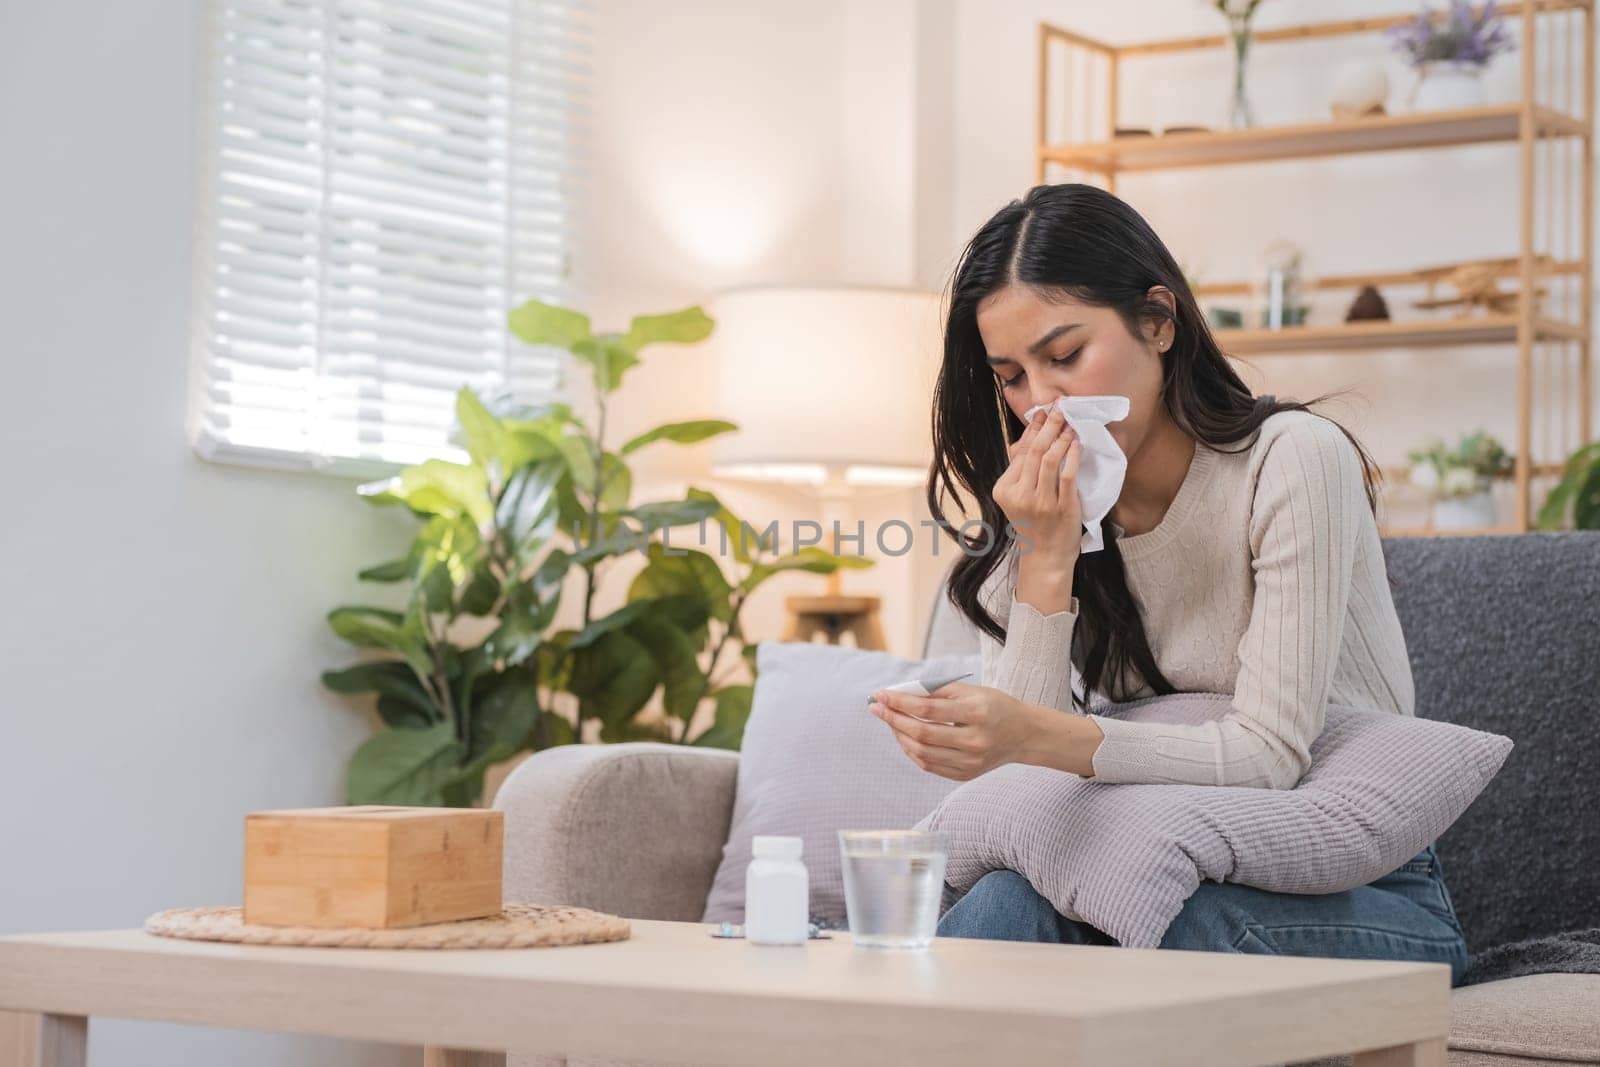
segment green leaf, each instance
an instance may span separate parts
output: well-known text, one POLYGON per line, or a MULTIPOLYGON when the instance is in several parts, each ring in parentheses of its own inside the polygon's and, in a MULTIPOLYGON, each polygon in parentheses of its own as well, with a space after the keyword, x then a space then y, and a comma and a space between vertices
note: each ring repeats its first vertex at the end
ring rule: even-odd
POLYGON ((742 736, 750 713, 753 696, 753 687, 749 685, 725 686, 715 693, 716 710, 714 723, 690 742, 693 746, 722 748, 737 750, 742 742, 742 736))
POLYGON ((737 424, 726 420, 702 419, 682 422, 665 424, 631 439, 621 446, 619 454, 626 455, 644 446, 659 440, 663 440, 681 444, 692 444, 725 433, 738 430, 737 424))
POLYGON ((697 550, 673 549, 670 555, 661 543, 651 543, 647 550, 648 564, 632 579, 627 596, 628 601, 654 600, 677 596, 689 596, 704 604, 707 614, 723 622, 729 621, 732 616, 731 598, 733 590, 714 558, 697 550))
POLYGON ((500 583, 486 563, 480 563, 474 570, 471 578, 461 594, 459 604, 460 611, 465 614, 477 616, 488 616, 494 609, 500 594, 500 583))
POLYGON ((474 463, 486 469, 491 462, 500 458, 508 436, 507 432, 496 417, 490 413, 481 400, 469 387, 463 386, 457 393, 455 412, 467 450, 474 463))
POLYGON ((531 579, 531 589, 539 599, 546 599, 548 593, 555 591, 558 595, 574 557, 562 548, 552 548, 537 568, 531 579))
POLYGON ((404 581, 412 576, 415 559, 409 557, 369 567, 359 572, 358 576, 361 580, 390 583, 404 581))
POLYGON ((561 532, 572 539, 574 543, 582 543, 589 535, 588 510, 579 498, 576 489, 574 474, 569 468, 562 476, 557 486, 558 518, 558 526, 561 532))
POLYGON ((432 459, 404 469, 393 479, 358 486, 358 493, 377 504, 400 503, 421 514, 451 517, 467 515, 478 525, 485 525, 494 518, 486 472, 479 467, 432 459))
POLYGON ((651 600, 651 616, 675 626, 686 638, 693 648, 702 651, 707 648, 709 639, 707 622, 710 617, 711 607, 702 596, 691 594, 676 594, 651 600))
POLYGON ((347 695, 375 691, 385 698, 402 703, 421 716, 421 726, 442 717, 442 713, 436 708, 410 667, 398 661, 376 661, 357 664, 342 670, 324 671, 321 676, 322 683, 332 691, 347 695))
POLYGON ((719 506, 714 502, 691 498, 680 501, 649 502, 623 511, 621 515, 631 517, 640 522, 647 533, 667 527, 682 526, 700 522, 715 515, 719 506))
POLYGON ((1600 529, 1600 461, 1590 467, 1584 480, 1580 485, 1574 497, 1573 511, 1574 529, 1600 529))
POLYGON ((626 627, 649 611, 651 606, 648 602, 632 602, 586 625, 571 641, 569 647, 575 649, 587 647, 606 634, 626 627))
POLYGON ((425 642, 402 614, 388 610, 362 607, 341 607, 333 610, 327 617, 329 625, 338 636, 360 647, 383 649, 400 654, 418 675, 427 675, 432 668, 425 642))
POLYGON ((601 476, 604 483, 599 502, 602 511, 619 511, 627 506, 632 490, 632 471, 620 457, 614 452, 606 452, 602 455, 601 468, 601 476))
POLYGON ((1542 529, 1557 529, 1561 527, 1567 511, 1567 506, 1578 495, 1581 483, 1595 467, 1600 466, 1600 440, 1576 449, 1564 464, 1561 480, 1551 490, 1539 512, 1535 525, 1542 529))
POLYGON ((711 335, 715 322, 697 305, 675 312, 661 314, 636 316, 631 321, 630 327, 624 339, 624 344, 635 353, 646 344, 661 342, 686 343, 696 343, 711 335))
POLYGON ((379 697, 376 703, 376 709, 381 720, 387 727, 419 730, 427 728, 438 720, 404 701, 386 695, 379 697))
POLYGON ((669 621, 648 613, 628 624, 627 633, 645 648, 653 660, 663 685, 663 707, 667 714, 687 722, 692 718, 700 700, 707 691, 706 677, 700 668, 695 647, 684 633, 669 621))
POLYGON ((592 441, 581 435, 564 435, 556 444, 570 471, 574 487, 593 497, 596 486, 596 466, 592 441))
POLYGON ((659 678, 653 662, 646 649, 626 632, 614 631, 602 635, 590 645, 571 649, 572 669, 567 688, 579 699, 584 716, 596 716, 606 723, 619 724, 633 716, 646 704, 658 685, 659 678))
POLYGON ((508 327, 513 334, 526 343, 534 345, 552 345, 570 350, 578 342, 590 336, 590 319, 582 313, 536 300, 530 300, 508 313, 508 327))
POLYGON ((536 650, 535 667, 539 684, 552 691, 570 691, 570 682, 573 661, 567 650, 571 640, 577 632, 572 630, 563 630, 549 636, 536 650))
POLYGON ((442 801, 441 789, 450 778, 464 748, 454 737, 451 723, 439 723, 426 729, 387 729, 373 736, 352 755, 347 771, 347 799, 349 804, 422 805, 438 806, 442 801))
POLYGON ((464 767, 453 774, 440 789, 441 806, 455 808, 476 807, 481 797, 485 777, 484 768, 477 768, 475 773, 464 767))
POLYGON ((513 551, 519 561, 530 559, 554 534, 559 516, 558 488, 566 468, 560 460, 550 459, 519 469, 509 480, 496 508, 496 523, 510 540, 513 551))
POLYGON ((577 551, 571 557, 574 562, 587 566, 601 559, 645 551, 652 542, 649 533, 627 522, 623 516, 617 513, 608 513, 600 515, 600 535, 593 541, 577 551))
POLYGON ((520 664, 537 651, 544 638, 544 632, 553 619, 557 606, 556 601, 531 601, 524 603, 519 600, 502 611, 499 625, 484 642, 486 653, 510 666, 520 664))
POLYGON ((470 388, 464 387, 457 394, 456 415, 465 445, 475 464, 485 469, 496 484, 502 483, 514 472, 536 460, 554 456, 557 452, 554 441, 560 434, 560 420, 555 418, 532 422, 508 422, 496 416, 470 388))
POLYGON ((688 499, 706 502, 715 508, 714 516, 724 532, 727 547, 739 563, 749 563, 753 561, 752 547, 757 554, 775 549, 777 532, 776 523, 769 526, 768 531, 758 531, 737 517, 711 492, 691 486, 686 493, 688 499))
POLYGON ((455 582, 451 574, 451 569, 446 563, 436 562, 421 575, 417 587, 417 592, 429 612, 450 613, 454 607, 455 593, 455 582))
POLYGON ((810 546, 770 562, 757 563, 739 586, 740 590, 747 593, 753 590, 773 575, 784 571, 800 570, 820 574, 830 574, 841 568, 864 569, 874 566, 876 561, 860 556, 838 555, 814 546, 810 546))
POLYGON ((485 765, 510 757, 521 749, 539 717, 541 711, 536 677, 529 671, 514 668, 502 674, 473 712, 468 750, 474 762, 482 760, 485 765))
POLYGON ((557 746, 578 743, 573 725, 568 719, 557 713, 547 710, 542 713, 536 728, 536 743, 540 750, 557 746))
POLYGON ((614 333, 608 333, 580 340, 572 346, 571 350, 575 356, 592 367, 597 389, 607 394, 619 388, 624 373, 640 362, 634 349, 629 347, 622 336, 614 333))
POLYGON ((671 729, 664 720, 655 720, 643 722, 630 719, 626 721, 614 723, 602 722, 599 733, 601 741, 605 743, 617 743, 641 741, 650 741, 670 743, 674 740, 671 729))

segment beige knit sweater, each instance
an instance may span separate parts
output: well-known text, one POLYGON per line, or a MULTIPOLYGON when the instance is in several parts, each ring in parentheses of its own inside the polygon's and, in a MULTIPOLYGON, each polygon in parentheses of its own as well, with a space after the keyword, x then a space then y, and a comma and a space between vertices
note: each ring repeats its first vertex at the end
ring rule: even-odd
MULTIPOLYGON (((1157 527, 1128 538, 1114 522, 1130 590, 1139 608, 1155 660, 1177 690, 1233 693, 1233 712, 1217 722, 1196 726, 1135 723, 1091 715, 1105 736, 1091 760, 1095 779, 1113 783, 1177 783, 1292 788, 1304 774, 1329 701, 1406 714, 1414 713, 1413 683, 1405 643, 1387 583, 1377 525, 1365 499, 1359 455, 1337 425, 1310 412, 1286 411, 1268 417, 1252 438, 1223 447, 1245 449, 1233 455, 1199 443, 1179 491, 1157 527)), ((1082 692, 1083 642, 1073 642, 1078 603, 1048 616, 1015 596, 1017 554, 1014 544, 1007 562, 996 568, 980 595, 1008 632, 1004 645, 981 633, 984 682, 1027 702, 1073 712, 1072 691, 1082 692)), ((1131 675, 1135 696, 1154 693, 1141 679, 1131 675)))

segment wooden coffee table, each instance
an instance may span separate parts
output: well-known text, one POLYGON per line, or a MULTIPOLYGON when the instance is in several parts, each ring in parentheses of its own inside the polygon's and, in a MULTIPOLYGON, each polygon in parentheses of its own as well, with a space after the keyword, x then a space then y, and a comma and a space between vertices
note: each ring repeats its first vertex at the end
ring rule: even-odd
POLYGON ((429 1045, 429 1064, 493 1064, 505 1049, 701 1064, 956 1065, 1270 1064, 1352 1052, 1359 1067, 1444 1064, 1449 1015, 1449 969, 1441 964, 1386 963, 938 938, 925 953, 856 948, 844 932, 791 948, 710 937, 710 924, 635 920, 629 941, 506 951, 352 950, 249 946, 165 939, 134 930, 41 934, 0 938, 0 1008, 17 1012, 14 1038, 0 1041, 0 1063, 73 1067, 85 1063, 87 1018, 97 1015, 429 1045))

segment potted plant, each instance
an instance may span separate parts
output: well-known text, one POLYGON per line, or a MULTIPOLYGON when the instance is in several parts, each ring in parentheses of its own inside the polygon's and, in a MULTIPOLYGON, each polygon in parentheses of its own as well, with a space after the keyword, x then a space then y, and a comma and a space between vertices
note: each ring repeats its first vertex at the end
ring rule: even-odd
POLYGON ((329 689, 346 694, 375 693, 380 729, 349 760, 346 794, 349 803, 469 806, 480 802, 487 768, 521 752, 594 739, 605 742, 641 739, 738 749, 753 687, 738 674, 741 659, 753 680, 756 649, 743 640, 740 609, 762 582, 789 569, 828 575, 841 566, 867 567, 871 560, 837 556, 814 547, 777 555, 774 524, 759 535, 708 491, 691 487, 682 499, 634 504, 628 455, 659 442, 689 444, 738 429, 734 423, 712 419, 666 424, 636 435, 612 451, 605 440, 607 400, 648 343, 700 341, 713 325, 699 308, 634 318, 627 333, 593 333, 584 314, 532 300, 510 313, 511 332, 528 343, 563 347, 594 370, 598 415, 594 427, 566 404, 493 409, 468 388, 457 393, 457 438, 467 454, 463 463, 434 458, 357 490, 369 503, 406 508, 421 525, 406 557, 362 570, 361 579, 403 588, 398 606, 341 606, 327 616, 334 633, 376 656, 322 676, 329 689), (709 522, 725 532, 734 564, 730 575, 714 556, 656 538, 667 529, 709 522), (622 606, 603 615, 594 609, 599 576, 618 556, 644 555, 622 606), (550 632, 562 598, 575 578, 582 608, 579 626, 550 632))
POLYGON ((1482 431, 1462 437, 1453 448, 1436 437, 1421 448, 1408 452, 1410 481, 1434 492, 1433 526, 1442 529, 1487 528, 1495 526, 1496 514, 1491 490, 1493 479, 1507 477, 1514 468, 1514 459, 1494 437, 1482 431))
POLYGON ((1571 527, 1575 529, 1600 529, 1600 440, 1579 447, 1565 462, 1560 480, 1549 493, 1537 517, 1537 525, 1540 529, 1551 530, 1562 528, 1570 516, 1571 527))
POLYGON ((1476 13, 1466 0, 1451 0, 1449 8, 1438 12, 1425 9, 1415 19, 1391 27, 1387 33, 1397 50, 1404 54, 1419 77, 1411 95, 1411 106, 1414 111, 1444 110, 1480 106, 1485 102, 1481 74, 1494 56, 1514 49, 1515 45, 1493 0, 1487 0, 1476 13))

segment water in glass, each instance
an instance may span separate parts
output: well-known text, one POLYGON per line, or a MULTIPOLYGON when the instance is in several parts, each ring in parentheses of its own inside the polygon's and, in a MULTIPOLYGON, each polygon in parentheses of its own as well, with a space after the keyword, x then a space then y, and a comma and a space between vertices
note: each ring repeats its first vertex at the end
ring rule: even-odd
POLYGON ((848 923, 854 944, 869 948, 927 948, 931 943, 936 930, 949 845, 947 835, 936 831, 839 831, 848 923))

